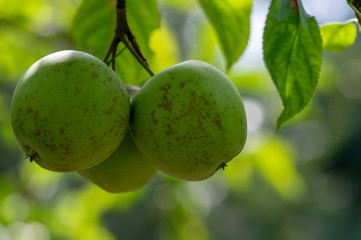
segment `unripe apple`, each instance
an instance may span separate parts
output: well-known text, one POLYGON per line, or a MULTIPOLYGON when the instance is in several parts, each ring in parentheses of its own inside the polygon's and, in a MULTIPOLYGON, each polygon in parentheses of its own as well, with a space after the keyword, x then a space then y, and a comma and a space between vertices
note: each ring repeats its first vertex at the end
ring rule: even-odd
POLYGON ((99 164, 113 153, 122 140, 128 127, 130 101, 125 86, 116 73, 100 60, 88 54, 77 51, 68 50, 54 53, 42 58, 30 67, 21 78, 16 87, 11 104, 11 121, 14 134, 21 148, 32 161, 49 170, 64 172, 82 170, 99 164))
POLYGON ((160 170, 172 176, 187 180, 202 180, 211 176, 239 153, 245 144, 246 136, 246 118, 243 104, 239 92, 227 76, 209 64, 199 61, 191 60, 170 67, 153 76, 141 89, 132 101, 130 126, 134 141, 138 148, 149 161, 160 170))
POLYGON ((127 132, 122 142, 113 154, 101 163, 95 166, 79 172, 84 177, 93 183, 105 190, 112 193, 128 192, 137 190, 145 185, 154 176, 157 171, 155 167, 152 165, 144 158, 135 145, 131 137, 130 132, 127 132))
MULTIPOLYGON (((135 145, 129 131, 129 129, 122 142, 113 154, 104 161, 94 167, 78 172, 84 177, 108 192, 115 193, 134 191, 144 186, 154 176, 157 171, 155 167, 148 162, 142 155, 135 145)), ((139 90, 139 87, 127 85, 127 90, 131 99, 139 90)))

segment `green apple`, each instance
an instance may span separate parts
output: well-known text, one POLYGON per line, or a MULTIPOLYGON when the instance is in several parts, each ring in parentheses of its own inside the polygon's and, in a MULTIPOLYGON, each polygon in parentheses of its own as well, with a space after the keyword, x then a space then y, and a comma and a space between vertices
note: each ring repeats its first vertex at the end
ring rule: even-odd
MULTIPOLYGON (((115 193, 134 191, 144 186, 154 176, 157 171, 155 167, 150 164, 142 155, 135 145, 130 134, 129 129, 122 142, 111 156, 101 163, 91 168, 78 172, 84 177, 108 192, 115 193)), ((136 95, 139 90, 138 86, 127 85, 127 90, 131 99, 136 95)))
POLYGON ((124 84, 115 72, 99 59, 83 52, 68 50, 54 53, 42 58, 30 67, 20 79, 13 95, 11 106, 11 121, 14 134, 21 148, 31 160, 36 162, 42 167, 49 170, 63 172, 83 170, 98 164, 111 155, 121 142, 128 128, 130 105, 130 101, 124 84))
POLYGON ((187 180, 202 180, 210 177, 220 168, 222 168, 241 151, 245 143, 247 133, 246 128, 246 118, 243 103, 238 91, 229 78, 216 68, 201 61, 191 60, 170 67, 153 76, 140 90, 133 100, 131 106, 130 126, 133 139, 137 147, 143 154, 155 167, 172 176, 187 180))
POLYGON ((115 193, 134 191, 144 186, 154 176, 157 171, 155 167, 154 167, 144 158, 135 145, 129 131, 128 131, 122 142, 113 154, 101 163, 91 168, 78 172, 84 177, 108 192, 115 193))

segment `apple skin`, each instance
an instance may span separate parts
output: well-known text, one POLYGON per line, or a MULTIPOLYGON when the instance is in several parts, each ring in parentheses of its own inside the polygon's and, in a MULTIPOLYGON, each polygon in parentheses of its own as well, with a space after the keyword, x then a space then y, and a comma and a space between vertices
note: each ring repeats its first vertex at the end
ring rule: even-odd
POLYGON ((14 135, 21 148, 31 160, 46 169, 59 172, 79 171, 97 165, 111 155, 121 142, 128 128, 130 105, 130 101, 124 84, 115 72, 100 60, 93 56, 79 51, 67 50, 51 54, 41 59, 31 66, 20 79, 13 95, 11 106, 11 121, 14 135))
POLYGON ((232 159, 242 150, 245 143, 247 133, 246 118, 243 103, 238 91, 229 78, 216 68, 206 63, 194 60, 190 60, 170 67, 153 76, 140 90, 133 100, 131 106, 130 126, 133 139, 137 147, 154 166, 168 175, 182 179, 195 181, 207 179, 232 159))
MULTIPOLYGON (((103 162, 91 168, 79 172, 82 176, 106 191, 112 193, 117 193, 133 191, 137 190, 147 184, 156 173, 158 170, 145 159, 135 145, 128 129, 128 130, 123 140, 114 153, 103 162)), ((137 86, 127 85, 127 90, 131 101, 140 89, 137 86)))
POLYGON ((157 172, 156 168, 149 163, 142 155, 135 145, 129 131, 128 131, 122 142, 113 154, 104 161, 93 167, 79 172, 82 176, 106 191, 112 193, 117 193, 133 191, 137 190, 146 185, 157 172))

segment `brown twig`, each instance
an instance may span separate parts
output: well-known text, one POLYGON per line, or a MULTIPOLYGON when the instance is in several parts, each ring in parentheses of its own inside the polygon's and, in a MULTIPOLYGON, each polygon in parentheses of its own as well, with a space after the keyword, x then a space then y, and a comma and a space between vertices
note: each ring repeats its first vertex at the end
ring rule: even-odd
POLYGON ((115 71, 115 61, 116 51, 118 46, 120 42, 123 42, 125 46, 129 49, 132 54, 151 76, 155 75, 150 69, 148 63, 146 59, 142 53, 138 44, 128 25, 126 13, 126 5, 125 0, 117 0, 116 9, 116 23, 115 34, 108 50, 105 56, 103 62, 107 63, 110 56, 112 55, 111 64, 112 62, 112 67, 115 71))
POLYGON ((117 48, 119 46, 116 46, 114 51, 112 53, 112 60, 111 58, 112 69, 115 71, 116 70, 115 59, 117 48))
POLYGON ((348 5, 353 9, 358 20, 359 25, 361 25, 361 5, 360 1, 356 0, 347 0, 348 5))
POLYGON ((125 46, 124 46, 121 51, 119 51, 116 55, 112 54, 112 58, 108 59, 106 63, 108 65, 109 65, 114 61, 112 60, 116 60, 114 59, 119 56, 126 48, 125 46))

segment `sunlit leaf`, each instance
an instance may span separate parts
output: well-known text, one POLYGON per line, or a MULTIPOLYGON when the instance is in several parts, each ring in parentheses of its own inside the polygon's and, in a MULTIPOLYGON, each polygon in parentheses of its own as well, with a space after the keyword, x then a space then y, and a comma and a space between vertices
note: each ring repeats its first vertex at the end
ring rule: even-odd
POLYGON ((40 8, 44 6, 44 2, 40 0, 27 1, 17 0, 14 0, 10 1, 0 1, 0 15, 2 20, 6 20, 9 23, 14 23, 17 25, 27 25, 34 14, 40 8))
MULTIPOLYGON (((114 35, 115 23, 115 7, 116 1, 112 0, 87 0, 82 3, 78 10, 73 22, 72 33, 75 41, 83 51, 87 51, 99 58, 103 59, 114 35)), ((136 39, 142 51, 146 58, 150 58, 152 54, 148 44, 151 33, 159 24, 159 16, 155 0, 142 1, 142 0, 127 1, 127 16, 130 28, 136 39)), ((130 53, 127 49, 117 59, 117 71, 124 81, 128 83, 143 82, 148 78, 148 74, 130 53)), ((121 49, 124 45, 119 44, 121 49)))
POLYGON ((320 28, 323 44, 323 49, 335 52, 341 52, 355 43, 357 35, 357 26, 352 22, 349 22, 345 23, 336 23, 325 25, 320 28))
POLYGON ((246 47, 248 42, 250 31, 250 16, 252 5, 252 0, 245 0, 241 1, 237 0, 224 0, 220 1, 216 0, 199 0, 208 18, 216 30, 224 54, 227 61, 227 70, 239 59, 246 47))
POLYGON ((171 32, 163 22, 159 28, 154 30, 151 35, 149 43, 150 48, 154 53, 152 59, 148 59, 152 69, 155 73, 160 71, 173 65, 179 63, 179 54, 175 39, 171 32))
POLYGON ((278 120, 277 125, 278 129, 286 122, 292 118, 304 108, 311 100, 316 88, 322 61, 322 44, 321 37, 318 25, 316 21, 313 17, 308 16, 299 0, 273 0, 270 9, 267 19, 264 33, 263 42, 264 58, 266 66, 275 84, 283 102, 284 108, 282 113, 278 120))

